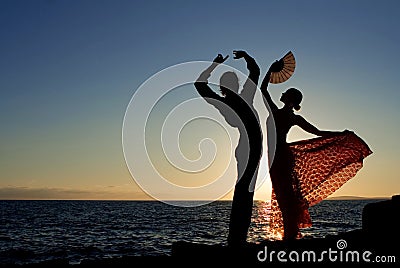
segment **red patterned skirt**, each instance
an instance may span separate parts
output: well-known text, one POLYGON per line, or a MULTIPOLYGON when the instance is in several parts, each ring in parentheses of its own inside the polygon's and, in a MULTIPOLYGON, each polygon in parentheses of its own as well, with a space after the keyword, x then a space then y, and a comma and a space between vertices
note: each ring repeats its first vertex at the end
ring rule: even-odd
POLYGON ((273 164, 270 169, 272 184, 271 207, 269 218, 269 235, 273 238, 278 240, 283 238, 283 221, 281 209, 278 203, 279 198, 282 207, 287 206, 293 206, 297 214, 295 218, 299 228, 304 228, 311 227, 312 223, 308 210, 309 207, 318 203, 326 198, 337 190, 344 184, 356 175, 363 165, 363 160, 372 152, 366 143, 352 131, 345 131, 336 135, 315 138, 289 143, 284 150, 277 150, 275 156, 273 164), (292 184, 294 195, 294 202, 285 194, 289 191, 283 189, 285 184, 292 184))

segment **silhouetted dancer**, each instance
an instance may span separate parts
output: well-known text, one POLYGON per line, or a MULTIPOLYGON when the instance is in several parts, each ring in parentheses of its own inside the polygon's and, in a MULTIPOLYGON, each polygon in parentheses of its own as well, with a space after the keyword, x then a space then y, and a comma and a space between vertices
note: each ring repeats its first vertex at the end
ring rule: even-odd
POLYGON ((274 103, 267 89, 270 79, 271 73, 282 70, 281 62, 275 61, 270 67, 263 80, 260 88, 270 114, 267 120, 267 130, 269 134, 274 130, 270 129, 272 116, 275 124, 276 136, 276 146, 274 158, 268 158, 273 163, 270 167, 270 176, 272 184, 272 193, 271 198, 272 206, 270 220, 271 231, 283 236, 283 240, 293 240, 301 237, 300 228, 311 227, 311 221, 308 208, 324 199, 338 189, 347 181, 352 178, 361 167, 363 159, 371 153, 367 145, 356 135, 350 131, 322 131, 305 120, 301 115, 295 114, 294 110, 299 110, 303 95, 297 88, 289 88, 283 93, 280 98, 284 105, 281 109, 274 103), (321 137, 287 143, 287 135, 290 129, 296 125, 310 133, 321 137))
POLYGON ((253 204, 254 190, 260 161, 262 154, 262 131, 259 122, 258 116, 253 106, 253 99, 257 89, 257 85, 259 78, 260 70, 255 60, 244 51, 234 51, 235 59, 245 58, 249 74, 241 92, 239 94, 239 83, 237 75, 233 72, 225 72, 220 79, 220 95, 214 92, 208 85, 208 79, 213 71, 217 66, 225 61, 228 57, 223 58, 221 54, 216 57, 213 62, 199 77, 195 84, 196 89, 205 100, 219 110, 229 125, 238 129, 239 133, 239 140, 235 151, 235 155, 237 162, 237 176, 234 192, 231 211, 229 228, 228 241, 228 246, 238 246, 246 243, 248 229, 251 222, 253 204))

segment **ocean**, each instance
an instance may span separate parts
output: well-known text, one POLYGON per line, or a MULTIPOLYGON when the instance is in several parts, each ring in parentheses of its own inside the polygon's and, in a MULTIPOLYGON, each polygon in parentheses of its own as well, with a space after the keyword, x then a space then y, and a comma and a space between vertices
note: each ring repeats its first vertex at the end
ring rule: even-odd
MULTIPOLYGON (((26 264, 59 259, 68 260, 70 264, 77 264, 84 260, 92 260, 125 256, 170 256, 172 243, 179 241, 195 242, 207 244, 225 244, 228 232, 229 218, 231 206, 231 201, 216 201, 202 206, 173 206, 157 201, 21 201, 1 200, 0 205, 0 264, 26 264)), ((307 229, 302 229, 302 234, 306 237, 323 237, 362 228, 362 209, 367 203, 381 201, 370 199, 366 200, 325 200, 310 208, 310 214, 314 225, 307 229)), ((249 232, 249 242, 260 242, 268 238, 266 209, 267 203, 260 201, 255 201, 252 222, 249 232)))

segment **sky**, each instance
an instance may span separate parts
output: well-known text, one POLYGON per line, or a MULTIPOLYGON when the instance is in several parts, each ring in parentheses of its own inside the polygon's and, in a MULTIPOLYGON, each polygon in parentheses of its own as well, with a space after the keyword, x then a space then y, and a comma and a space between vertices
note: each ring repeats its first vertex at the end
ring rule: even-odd
MULTIPOLYGON (((365 159, 363 169, 331 196, 389 197, 400 193, 400 186, 397 168, 400 149, 398 134, 400 130, 398 76, 400 56, 397 52, 399 46, 400 6, 399 1, 264 1, 88 1, 42 1, 2 0, 0 4, 0 199, 154 199, 158 195, 172 199, 180 197, 167 187, 148 184, 154 174, 142 170, 138 173, 129 166, 123 144, 123 130, 128 110, 138 120, 150 120, 146 143, 149 147, 151 163, 163 165, 160 135, 155 134, 166 115, 163 109, 181 107, 178 102, 198 97, 193 86, 184 85, 162 99, 149 118, 132 99, 136 96, 146 104, 145 94, 138 94, 149 79, 173 66, 177 66, 183 80, 186 73, 182 68, 184 63, 210 61, 219 53, 230 56, 226 64, 246 75, 247 71, 243 61, 233 59, 232 50, 245 50, 257 60, 263 76, 271 63, 289 51, 294 53, 296 60, 296 71, 288 81, 270 88, 270 93, 279 106, 279 95, 288 87, 298 87, 304 95, 300 114, 320 129, 333 130, 351 129, 369 145, 373 153, 365 159), (156 195, 150 194, 146 187, 152 187, 156 195)), ((202 139, 201 133, 211 134, 222 146, 218 167, 201 179, 195 174, 186 182, 172 171, 166 179, 176 186, 190 187, 204 183, 204 178, 212 179, 211 174, 228 174, 233 183, 235 164, 223 169, 232 146, 225 146, 227 131, 206 122, 197 125, 194 120, 186 131, 182 147, 183 153, 195 159, 199 156, 198 144, 202 139)), ((268 200, 269 183, 266 179, 257 189, 255 199, 268 200)), ((289 134, 289 141, 311 138, 310 134, 294 127, 289 134)), ((150 159, 138 153, 133 169, 150 159)), ((169 167, 155 167, 161 177, 169 167)), ((231 193, 226 193, 221 199, 231 199, 231 193)))

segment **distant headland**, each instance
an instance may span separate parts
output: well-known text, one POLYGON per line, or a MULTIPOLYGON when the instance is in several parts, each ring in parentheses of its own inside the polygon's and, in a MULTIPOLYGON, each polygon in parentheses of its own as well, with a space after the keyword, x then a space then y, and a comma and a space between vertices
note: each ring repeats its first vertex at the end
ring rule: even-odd
POLYGON ((385 197, 378 196, 376 197, 371 197, 353 196, 337 196, 333 197, 329 197, 325 199, 328 200, 382 200, 391 199, 391 196, 385 197))

